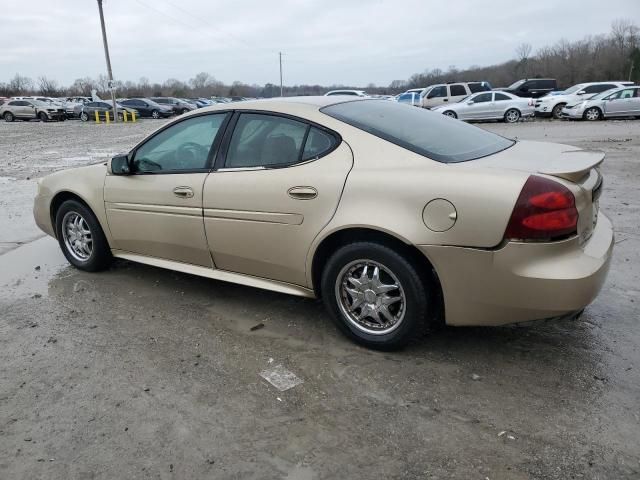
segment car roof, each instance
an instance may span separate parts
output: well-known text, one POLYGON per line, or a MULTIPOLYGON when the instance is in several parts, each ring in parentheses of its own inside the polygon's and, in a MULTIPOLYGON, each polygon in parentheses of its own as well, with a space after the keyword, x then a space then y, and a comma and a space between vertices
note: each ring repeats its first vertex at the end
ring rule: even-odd
POLYGON ((250 110, 281 111, 288 107, 295 107, 296 110, 303 109, 307 109, 316 111, 327 106, 336 104, 360 101, 389 101, 381 99, 357 97, 337 96, 300 96, 296 97, 278 97, 266 99, 248 100, 241 102, 227 103, 217 104, 201 108, 184 115, 197 114, 209 111, 250 110))

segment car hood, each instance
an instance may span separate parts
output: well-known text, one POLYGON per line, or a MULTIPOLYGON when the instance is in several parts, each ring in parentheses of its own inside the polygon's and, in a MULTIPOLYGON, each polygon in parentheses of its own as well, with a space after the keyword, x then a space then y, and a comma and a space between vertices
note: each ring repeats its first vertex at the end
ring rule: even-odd
POLYGON ((560 177, 572 181, 576 181, 586 174, 590 169, 600 164, 604 159, 605 154, 599 151, 585 150, 568 145, 542 142, 526 141, 518 141, 514 146, 496 154, 469 162, 475 167, 501 168, 528 172, 545 174, 560 177))
POLYGON ((540 98, 540 101, 544 102, 548 102, 575 103, 580 100, 585 100, 594 95, 588 95, 562 94, 555 95, 548 95, 540 98))

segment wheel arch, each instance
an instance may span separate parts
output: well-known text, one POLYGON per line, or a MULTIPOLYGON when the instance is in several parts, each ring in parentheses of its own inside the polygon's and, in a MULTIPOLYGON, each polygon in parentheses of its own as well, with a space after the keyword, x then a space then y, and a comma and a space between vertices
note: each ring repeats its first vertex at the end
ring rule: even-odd
MULTIPOLYGON (((92 212, 100 224, 99 217, 94 210, 86 200, 76 193, 68 190, 64 190, 56 193, 51 200, 49 210, 49 214, 54 234, 56 234, 56 224, 55 219, 58 210, 63 203, 68 200, 74 200, 80 203, 92 212)), ((104 226, 101 225, 104 232, 105 230, 104 226)))
POLYGON ((432 262, 427 256, 408 241, 392 233, 368 226, 354 226, 333 231, 324 237, 317 245, 312 255, 311 266, 311 285, 318 299, 322 296, 320 279, 324 268, 332 253, 342 246, 359 241, 376 242, 392 248, 405 256, 414 263, 425 280, 435 288, 437 300, 432 317, 438 322, 444 324, 444 306, 442 288, 438 274, 432 262))

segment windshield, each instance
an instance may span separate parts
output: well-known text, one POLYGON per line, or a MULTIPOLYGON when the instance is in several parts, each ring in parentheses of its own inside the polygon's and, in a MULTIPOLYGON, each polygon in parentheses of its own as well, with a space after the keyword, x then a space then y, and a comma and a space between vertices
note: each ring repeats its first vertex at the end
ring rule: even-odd
POLYGON ((512 146, 515 142, 466 123, 420 108, 408 108, 400 104, 383 100, 362 100, 346 102, 328 106, 321 109, 323 113, 397 145, 424 156, 443 163, 456 163, 475 159, 496 153, 512 146))
POLYGON ((563 91, 563 94, 567 95, 568 94, 572 94, 580 90, 583 86, 582 84, 577 84, 579 85, 575 85, 563 91))
POLYGON ((522 79, 517 81, 508 87, 506 88, 509 89, 515 89, 517 88, 525 82, 527 80, 522 79))
POLYGON ((597 94, 589 98, 591 100, 603 99, 605 97, 614 93, 615 88, 613 88, 597 94))

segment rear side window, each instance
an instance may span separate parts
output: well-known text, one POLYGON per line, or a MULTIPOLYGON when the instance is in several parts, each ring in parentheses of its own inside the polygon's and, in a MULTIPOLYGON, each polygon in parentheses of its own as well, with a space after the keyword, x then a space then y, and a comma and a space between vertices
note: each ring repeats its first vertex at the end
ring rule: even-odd
POLYGON ((495 93, 495 101, 499 101, 510 100, 512 99, 508 96, 502 93, 495 93))
POLYGON ((307 136, 302 156, 302 160, 304 161, 319 157, 334 147, 336 140, 332 135, 317 128, 311 127, 307 136))
POLYGON ((473 82, 475 83, 469 83, 468 86, 471 92, 472 93, 476 93, 484 91, 488 91, 491 90, 489 86, 485 84, 477 82, 473 82))
POLYGON ((445 163, 453 163, 467 161, 493 154, 511 147, 515 142, 466 123, 451 119, 441 114, 418 108, 408 108, 404 105, 384 100, 359 100, 332 105, 322 108, 321 112, 371 134, 428 158, 445 163))
POLYGON ((453 96, 463 96, 467 95, 466 88, 462 85, 457 84, 455 85, 450 85, 450 95, 453 96))

